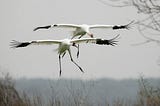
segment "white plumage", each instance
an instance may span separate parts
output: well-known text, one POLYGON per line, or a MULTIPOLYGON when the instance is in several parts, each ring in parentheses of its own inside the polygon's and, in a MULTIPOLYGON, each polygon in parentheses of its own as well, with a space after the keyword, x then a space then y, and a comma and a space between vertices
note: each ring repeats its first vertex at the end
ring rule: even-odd
POLYGON ((112 45, 112 46, 116 45, 117 40, 116 42, 115 40, 119 35, 117 36, 112 39, 106 40, 107 39, 92 38, 88 38, 74 39, 70 39, 54 40, 37 40, 25 42, 20 42, 13 40, 11 43, 11 47, 13 48, 26 47, 30 45, 53 45, 51 44, 55 45, 54 44, 60 45, 59 46, 57 50, 58 50, 59 58, 59 63, 60 71, 59 75, 61 76, 61 57, 63 57, 67 51, 68 51, 68 52, 70 56, 71 61, 79 68, 81 72, 84 72, 82 68, 74 61, 71 54, 71 50, 70 47, 73 46, 77 48, 76 44, 85 43, 93 43, 101 45, 112 45))
POLYGON ((91 37, 93 37, 93 35, 90 30, 91 29, 99 28, 112 29, 114 30, 119 29, 129 29, 131 23, 133 23, 133 21, 128 24, 124 25, 103 25, 99 24, 93 25, 81 24, 83 25, 73 24, 56 24, 45 26, 35 28, 34 31, 41 29, 44 29, 57 28, 55 27, 60 28, 74 28, 75 30, 74 29, 73 34, 72 39, 77 36, 79 36, 79 38, 80 38, 86 34, 90 36, 91 37))

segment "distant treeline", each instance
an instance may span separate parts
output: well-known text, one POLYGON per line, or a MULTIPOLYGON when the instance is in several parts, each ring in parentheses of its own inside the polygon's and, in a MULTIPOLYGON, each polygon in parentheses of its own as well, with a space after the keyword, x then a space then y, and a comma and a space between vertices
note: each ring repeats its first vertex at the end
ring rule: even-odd
MULTIPOLYGON (((123 100, 129 101, 133 103, 137 100, 139 91, 140 87, 140 79, 131 79, 117 80, 105 78, 101 79, 94 80, 90 80, 70 79, 59 79, 55 80, 47 79, 26 79, 24 78, 16 80, 16 89, 21 92, 26 91, 24 92, 28 94, 28 96, 33 97, 33 95, 41 95, 41 96, 46 102, 50 97, 54 96, 54 98, 57 98, 66 102, 70 99, 71 102, 73 98, 80 99, 80 98, 88 101, 88 102, 97 106, 98 104, 105 105, 106 103, 107 102, 111 104, 115 100, 123 100)), ((145 79, 147 82, 146 86, 160 87, 160 78, 155 79, 151 78, 149 79, 145 79)))
POLYGON ((4 75, 0 76, 0 106, 160 106, 160 78, 151 79, 146 79, 142 77, 138 79, 131 79, 117 80, 104 78, 104 79, 89 80, 71 79, 58 79, 54 80, 48 79, 27 79, 23 78, 15 80, 10 77, 9 74, 4 75))

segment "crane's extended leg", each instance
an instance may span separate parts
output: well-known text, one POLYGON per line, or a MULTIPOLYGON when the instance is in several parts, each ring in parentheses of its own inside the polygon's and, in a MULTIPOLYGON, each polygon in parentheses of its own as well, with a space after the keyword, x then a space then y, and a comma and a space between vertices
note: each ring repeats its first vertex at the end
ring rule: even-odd
POLYGON ((79 43, 77 46, 78 51, 77 52, 77 59, 79 56, 79 50, 80 52, 79 47, 79 43))
POLYGON ((76 47, 78 51, 77 52, 77 59, 79 56, 79 44, 76 45, 74 42, 72 46, 76 47))
POLYGON ((61 55, 59 55, 59 65, 60 69, 59 76, 61 76, 61 71, 62 73, 61 66, 61 55))
POLYGON ((83 69, 74 61, 72 57, 71 52, 72 51, 68 50, 70 57, 71 61, 80 69, 80 71, 84 73, 83 69))
MULTIPOLYGON (((77 52, 77 59, 79 56, 79 43, 78 46, 74 46, 76 47, 78 51, 77 52)), ((75 38, 75 37, 74 35, 71 39, 75 38)), ((77 39, 79 39, 83 36, 81 36, 77 39)))
POLYGON ((66 53, 65 51, 62 56, 62 59, 66 53))
MULTIPOLYGON (((77 50, 78 48, 77 55, 77 59, 79 56, 79 50, 80 52, 79 48, 79 44, 77 44, 77 50)), ((83 35, 80 35, 82 36, 78 37, 79 40, 83 35)))

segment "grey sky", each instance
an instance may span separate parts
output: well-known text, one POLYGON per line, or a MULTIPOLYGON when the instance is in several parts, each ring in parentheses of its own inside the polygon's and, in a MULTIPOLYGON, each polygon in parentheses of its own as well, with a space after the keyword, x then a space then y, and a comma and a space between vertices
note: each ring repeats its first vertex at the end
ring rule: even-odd
MULTIPOLYGON (((116 8, 107 6, 101 3, 96 0, 31 0, 0 0, 0 40, 1 38, 0 47, 1 50, 0 55, 0 66, 7 69, 15 78, 20 77, 30 77, 55 78, 59 77, 59 73, 58 56, 54 49, 58 47, 56 45, 50 46, 31 46, 26 48, 14 49, 9 49, 9 44, 11 40, 16 40, 23 41, 45 39, 62 39, 70 37, 71 31, 70 29, 62 29, 40 30, 36 32, 33 32, 33 29, 38 26, 48 25, 56 23, 62 23, 85 24, 126 24, 132 20, 136 20, 144 16, 141 14, 137 14, 136 9, 131 7, 123 8, 116 8)), ((139 46, 132 46, 132 44, 144 41, 143 37, 139 33, 134 26, 131 30, 120 30, 116 31, 100 29, 96 30, 92 30, 95 36, 107 39, 115 36, 120 33, 121 38, 119 39, 118 46, 114 47, 108 46, 102 46, 91 44, 84 44, 80 45, 80 55, 79 59, 76 59, 76 49, 72 48, 72 53, 75 60, 84 70, 86 73, 82 74, 75 65, 71 63, 68 54, 63 58, 62 63, 62 77, 73 78, 80 78, 84 79, 89 78, 100 78, 104 77, 119 78, 137 78, 141 73, 147 77, 160 77, 160 68, 156 62, 158 58, 160 53, 159 48, 160 47, 153 43, 139 46)))

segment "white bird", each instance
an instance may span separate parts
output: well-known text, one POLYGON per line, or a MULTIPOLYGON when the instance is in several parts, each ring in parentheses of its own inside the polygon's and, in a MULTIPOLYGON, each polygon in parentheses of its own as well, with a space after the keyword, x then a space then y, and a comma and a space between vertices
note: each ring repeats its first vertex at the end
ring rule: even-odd
POLYGON ((90 32, 90 29, 100 28, 113 29, 113 30, 120 29, 128 29, 130 28, 130 24, 134 22, 133 21, 128 24, 124 25, 99 25, 101 24, 97 25, 99 24, 95 25, 90 25, 84 24, 80 25, 74 24, 57 24, 44 26, 35 28, 34 31, 41 29, 44 29, 57 28, 55 27, 60 28, 75 28, 75 31, 74 29, 72 39, 77 36, 79 36, 80 39, 82 37, 86 34, 93 38, 93 34, 90 32))
MULTIPOLYGON (((34 31, 41 29, 45 29, 56 28, 56 27, 59 28, 74 28, 75 30, 73 32, 72 36, 71 40, 72 39, 78 36, 79 39, 85 35, 86 34, 90 36, 92 38, 93 38, 93 34, 91 33, 90 29, 103 28, 116 30, 119 29, 129 29, 131 24, 135 21, 131 21, 131 22, 125 25, 101 25, 99 24, 93 25, 81 24, 83 25, 71 24, 57 24, 44 26, 35 28, 34 31)), ((79 56, 79 45, 78 43, 77 50, 78 48, 77 55, 77 59, 79 56)))
POLYGON ((72 46, 77 47, 76 44, 85 43, 93 43, 101 45, 111 45, 113 46, 117 44, 115 40, 119 35, 117 35, 117 36, 113 38, 108 40, 104 39, 94 38, 90 38, 74 39, 70 39, 54 40, 37 40, 26 42, 21 42, 13 40, 11 43, 11 47, 13 48, 26 47, 30 45, 50 45, 55 44, 59 45, 58 49, 56 50, 58 50, 59 58, 59 64, 60 70, 59 74, 61 77, 61 71, 62 73, 61 66, 61 57, 63 57, 67 51, 68 51, 68 52, 70 56, 71 61, 79 68, 81 72, 84 72, 82 68, 74 61, 71 54, 71 50, 70 47, 72 46))

